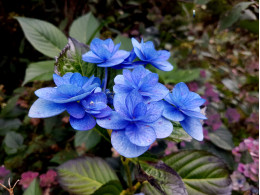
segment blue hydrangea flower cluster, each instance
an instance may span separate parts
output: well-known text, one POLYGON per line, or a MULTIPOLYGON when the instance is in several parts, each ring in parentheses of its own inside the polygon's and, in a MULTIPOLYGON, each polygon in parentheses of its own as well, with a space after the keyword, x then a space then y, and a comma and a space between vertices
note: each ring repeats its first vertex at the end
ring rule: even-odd
POLYGON ((157 74, 153 73, 144 67, 149 64, 163 71, 170 71, 174 67, 167 61, 171 55, 168 51, 162 50, 156 51, 151 41, 144 43, 142 39, 140 43, 132 37, 133 50, 131 52, 119 50, 120 44, 115 45, 111 39, 103 40, 95 38, 90 45, 90 51, 82 55, 83 61, 97 64, 97 66, 105 68, 105 79, 103 92, 102 93, 100 79, 93 76, 89 78, 83 76, 79 73, 67 73, 62 77, 55 74, 52 76, 57 87, 50 87, 39 89, 35 93, 39 98, 33 104, 29 112, 29 116, 35 118, 45 118, 54 116, 66 111, 70 116, 70 124, 76 130, 89 130, 95 127, 96 124, 103 128, 112 130, 111 138, 111 142, 114 148, 122 155, 129 158, 137 157, 146 152, 155 140, 168 137, 173 132, 173 126, 171 121, 180 122, 184 130, 196 140, 202 140, 203 136, 201 120, 206 119, 204 115, 200 113, 200 106, 206 101, 197 94, 189 91, 188 87, 183 82, 176 85, 172 92, 159 82, 159 78, 157 74), (123 74, 115 76, 114 81, 113 92, 106 88, 108 67, 119 69, 123 69, 123 74), (107 104, 112 105, 112 110, 107 104))

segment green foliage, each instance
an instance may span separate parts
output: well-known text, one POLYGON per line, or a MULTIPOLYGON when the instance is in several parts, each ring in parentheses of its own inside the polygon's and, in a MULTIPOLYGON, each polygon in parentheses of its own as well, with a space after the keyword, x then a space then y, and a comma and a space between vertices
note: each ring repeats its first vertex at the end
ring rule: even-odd
POLYGON ((240 27, 246 29, 250 32, 254 33, 255 34, 259 34, 259 22, 258 20, 252 21, 254 20, 242 20, 244 21, 240 21, 239 24, 240 27))
POLYGON ((221 148, 225 150, 227 150, 231 151, 234 147, 233 141, 232 139, 232 135, 227 129, 221 128, 216 131, 209 133, 209 137, 212 143, 221 148))
POLYGON ((37 179, 34 179, 29 186, 24 192, 23 195, 42 195, 42 191, 40 187, 39 182, 37 179))
POLYGON ((99 134, 95 129, 92 129, 88 131, 77 131, 75 135, 74 144, 75 147, 81 146, 83 144, 87 151, 91 149, 97 145, 100 141, 101 140, 101 136, 99 134))
POLYGON ((8 154, 12 154, 17 153, 18 150, 22 148, 24 140, 23 136, 20 134, 12 131, 7 133, 4 139, 5 147, 6 145, 5 150, 8 154))
POLYGON ((75 151, 69 150, 68 151, 66 150, 59 152, 53 156, 53 158, 49 161, 52 162, 59 164, 62 164, 68 161, 69 160, 73 159, 77 157, 77 153, 75 151))
POLYGON ((132 39, 119 35, 114 39, 114 43, 116 44, 121 43, 120 48, 122 50, 124 50, 131 51, 133 48, 131 40, 132 39))
POLYGON ((170 136, 165 139, 172 141, 173 141, 177 143, 181 142, 182 141, 188 141, 188 142, 192 140, 192 137, 188 135, 185 131, 181 126, 181 125, 174 123, 173 124, 174 128, 173 131, 170 136))
POLYGON ((22 85, 24 85, 29 82, 34 81, 40 80, 41 81, 45 81, 52 80, 52 76, 54 71, 54 61, 40 61, 42 62, 38 62, 29 64, 27 70, 26 68, 25 78, 22 85))
POLYGON ((177 173, 181 176, 182 180, 187 188, 188 194, 204 195, 205 194, 231 194, 231 181, 229 177, 229 174, 224 163, 220 159, 213 155, 207 152, 194 150, 190 150, 188 151, 183 151, 173 154, 169 156, 165 157, 164 162, 171 167, 175 169, 177 173))
POLYGON ((62 48, 66 45, 66 38, 64 34, 58 29, 53 25, 45 21, 40 20, 31 18, 17 17, 16 18, 21 26, 28 41, 32 44, 34 48, 43 54, 49 57, 54 58, 54 56, 56 56, 60 53, 62 48))
POLYGON ((71 160, 59 166, 58 169, 59 182, 62 187, 70 192, 74 194, 84 194, 86 195, 91 194, 101 187, 103 185, 110 181, 114 180, 118 180, 118 179, 113 169, 112 170, 105 161, 100 158, 94 157, 87 157, 83 158, 79 158, 74 160, 71 160))
POLYGON ((73 22, 70 28, 69 35, 74 38, 81 42, 86 44, 90 44, 91 40, 95 37, 98 37, 99 35, 99 29, 100 25, 99 21, 95 18, 91 12, 89 12, 89 13, 78 18, 73 22))
POLYGON ((0 119, 0 135, 3 136, 11 130, 17 130, 22 124, 22 123, 19 119, 15 118, 17 119, 0 119))
POLYGON ((123 190, 123 189, 119 181, 109 181, 109 182, 100 187, 98 190, 93 193, 93 195, 120 195, 123 190))

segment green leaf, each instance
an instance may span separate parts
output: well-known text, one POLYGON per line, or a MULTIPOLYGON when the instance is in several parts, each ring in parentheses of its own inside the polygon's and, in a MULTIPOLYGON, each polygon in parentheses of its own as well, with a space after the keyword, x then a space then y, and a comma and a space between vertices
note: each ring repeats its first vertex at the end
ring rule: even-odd
POLYGON ((187 195, 187 192, 183 182, 182 181, 181 177, 171 168, 161 161, 160 161, 156 163, 148 163, 150 164, 142 163, 141 166, 141 170, 140 167, 138 171, 139 175, 138 174, 137 178, 139 181, 143 181, 147 180, 150 184, 145 184, 141 191, 145 193, 146 194, 162 194, 167 195, 178 194, 187 195))
POLYGON ((173 123, 174 129, 170 136, 165 139, 167 139, 171 141, 177 142, 178 143, 182 141, 186 141, 190 142, 192 139, 192 137, 188 135, 185 131, 181 126, 182 125, 178 125, 174 123, 174 125, 173 123))
POLYGON ((86 157, 84 158, 80 158, 69 161, 63 164, 58 167, 58 172, 59 182, 62 187, 66 190, 73 194, 80 195, 85 194, 83 195, 88 195, 93 193, 103 185, 110 181, 114 180, 118 180, 117 176, 113 169, 109 167, 109 166, 105 161, 100 158, 94 157, 86 157))
POLYGON ((14 108, 15 107, 20 95, 14 95, 14 96, 10 98, 7 102, 6 106, 2 109, 1 114, 1 116, 6 116, 11 113, 11 112, 14 108))
POLYGON ((83 43, 88 44, 90 43, 91 39, 92 39, 100 34, 98 32, 100 24, 98 20, 95 18, 91 12, 89 12, 89 13, 85 15, 80 17, 73 22, 70 28, 69 35, 74 38, 83 43))
POLYGON ((37 179, 34 179, 29 186, 24 192, 23 195, 42 195, 42 191, 40 187, 39 183, 37 179))
POLYGON ((208 3, 209 2, 211 1, 209 0, 195 0, 194 3, 200 5, 204 5, 208 3))
POLYGON ((96 191, 91 195, 120 195, 123 190, 123 189, 119 181, 111 181, 107 183, 102 186, 96 191))
POLYGON ((4 140, 5 145, 10 148, 14 149, 18 149, 22 146, 24 139, 22 135, 18 133, 11 131, 12 132, 8 132, 5 137, 4 140))
POLYGON ((74 144, 75 147, 81 146, 83 143, 87 151, 88 150, 89 150, 96 146, 100 141, 101 139, 101 137, 95 129, 92 129, 88 131, 77 131, 75 135, 74 144))
POLYGON ((255 2, 241 2, 237 4, 227 13, 225 13, 224 17, 220 20, 219 27, 219 29, 220 31, 225 29, 233 25, 234 23, 238 21, 241 15, 242 10, 243 11, 252 4, 255 2))
POLYGON ((32 44, 34 48, 43 54, 49 57, 53 58, 58 55, 61 51, 61 50, 66 44, 67 40, 65 35, 57 28, 52 24, 45 21, 40 20, 31 18, 20 17, 16 17, 16 18, 20 24, 27 40, 32 44))
POLYGON ((114 39, 114 43, 116 44, 121 43, 120 49, 123 50, 131 51, 133 48, 131 40, 132 39, 119 35, 114 39))
POLYGON ((69 160, 76 158, 78 156, 76 152, 71 150, 67 151, 66 150, 64 151, 58 152, 58 153, 54 155, 52 159, 51 158, 50 162, 58 163, 56 164, 61 164, 67 162, 69 160))
POLYGON ((20 120, 16 118, 17 119, 0 119, 0 135, 2 136, 7 135, 5 134, 11 130, 17 130, 22 124, 20 120))
POLYGON ((207 152, 203 151, 191 150, 186 151, 182 151, 169 156, 165 157, 164 162, 176 170, 177 173, 181 176, 189 194, 203 195, 208 194, 231 194, 232 187, 231 184, 231 179, 229 178, 229 174, 224 163, 220 159, 213 155, 207 152))
POLYGON ((246 29, 250 32, 254 33, 255 34, 259 34, 259 20, 254 20, 256 21, 250 20, 242 20, 244 21, 240 21, 239 25, 241 26, 239 27, 246 29))
POLYGON ((212 143, 221 148, 225 150, 227 150, 231 151, 234 147, 233 141, 232 138, 232 134, 227 130, 223 128, 221 128, 213 132, 209 133, 209 137, 212 143))
POLYGON ((31 63, 26 70, 25 77, 24 81, 22 85, 24 85, 29 82, 34 81, 45 81, 52 80, 52 78, 54 71, 54 61, 41 61, 39 62, 31 63))

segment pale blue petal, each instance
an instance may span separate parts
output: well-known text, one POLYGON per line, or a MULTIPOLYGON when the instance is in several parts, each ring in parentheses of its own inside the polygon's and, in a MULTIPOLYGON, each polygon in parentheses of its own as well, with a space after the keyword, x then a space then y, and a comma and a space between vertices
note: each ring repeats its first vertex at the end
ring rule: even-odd
POLYGON ((174 102, 180 106, 186 101, 186 98, 188 98, 190 92, 186 84, 182 82, 177 84, 176 84, 172 92, 171 98, 172 98, 174 102))
POLYGON ((127 95, 125 101, 126 107, 130 116, 133 116, 134 112, 134 108, 140 103, 143 102, 143 98, 142 97, 137 90, 133 90, 130 94, 127 95))
POLYGON ((132 158, 137 157, 141 155, 149 149, 149 146, 143 146, 145 147, 135 145, 130 142, 128 138, 125 134, 125 131, 113 131, 111 135, 111 141, 112 145, 118 153, 125 157, 130 158, 132 158))
POLYGON ((141 125, 131 124, 133 125, 128 125, 125 130, 125 134, 128 138, 130 142, 138 146, 148 146, 152 144, 156 139, 156 134, 153 128, 148 125, 141 125))
POLYGON ((162 115, 164 107, 163 102, 161 101, 157 101, 159 102, 151 102, 147 104, 147 111, 145 116, 143 120, 141 121, 148 122, 154 122, 159 119, 162 115))
POLYGON ((131 119, 126 106, 125 101, 127 94, 116 94, 114 95, 113 104, 115 109, 123 118, 127 120, 131 119))
POLYGON ((52 103, 54 102, 49 101, 39 98, 34 102, 29 111, 29 117, 34 118, 45 118, 55 116, 61 113, 66 110, 66 105, 64 104, 52 103))
POLYGON ((88 52, 82 55, 82 60, 86 62, 93 63, 102 63, 104 60, 100 58, 100 57, 96 55, 91 51, 88 52))
POLYGON ((109 50, 109 45, 106 45, 106 42, 100 39, 96 38, 94 39, 93 39, 90 45, 90 48, 93 53, 102 59, 105 60, 109 59, 111 56, 111 52, 109 50))
POLYGON ((102 67, 112 67, 121 63, 125 60, 121 58, 116 58, 114 59, 110 59, 102 63, 97 65, 97 66, 102 67))
POLYGON ((127 94, 131 92, 134 88, 126 85, 117 84, 113 86, 113 91, 116 93, 126 93, 127 94))
POLYGON ((123 75, 117 75, 114 79, 115 84, 119 84, 126 85, 126 83, 123 75))
POLYGON ((176 108, 172 105, 166 102, 164 102, 164 110, 162 115, 166 118, 172 121, 180 121, 184 120, 185 117, 183 113, 181 112, 176 108))
POLYGON ((115 45, 112 52, 111 56, 113 56, 118 50, 121 45, 121 43, 119 43, 115 45))
POLYGON ((150 73, 148 74, 143 78, 141 83, 140 84, 140 89, 146 91, 146 88, 149 87, 156 85, 158 82, 159 78, 158 74, 154 73, 150 73))
POLYGON ((194 111, 190 110, 182 109, 181 111, 185 114, 189 116, 190 117, 201 119, 207 119, 204 115, 199 112, 194 111))
POLYGON ((161 50, 157 51, 158 58, 156 59, 153 60, 155 61, 167 61, 170 57, 170 52, 165 50, 161 50))
POLYGON ((70 83, 75 86, 77 86, 81 88, 86 81, 82 76, 80 73, 75 73, 71 76, 70 81, 70 83))
MULTIPOLYGON (((146 70, 143 66, 137 66, 137 67, 133 69, 132 74, 132 78, 136 85, 136 86, 140 86, 145 80, 146 82, 145 78, 149 75, 154 74, 149 72, 151 71, 146 70)), ((153 81, 154 80, 152 76, 151 78, 153 80, 150 80, 150 82, 154 82, 153 81)), ((157 81, 158 83, 158 80, 157 81)))
POLYGON ((154 45, 152 41, 147 41, 149 42, 144 43, 141 47, 142 52, 144 55, 147 61, 154 60, 152 59, 157 59, 158 57, 157 51, 155 50, 154 45))
POLYGON ((92 114, 94 117, 99 118, 103 118, 109 116, 112 112, 112 110, 108 105, 105 109, 101 110, 99 114, 92 114))
POLYGON ((113 52, 114 48, 115 47, 113 42, 111 38, 109 38, 103 41, 103 47, 104 45, 106 49, 111 53, 113 52))
POLYGON ((147 107, 145 103, 141 102, 142 103, 137 104, 135 108, 134 109, 133 116, 135 119, 139 119, 139 120, 143 118, 144 117, 145 117, 147 111, 147 107))
POLYGON ((141 49, 141 44, 134 38, 131 39, 131 40, 133 47, 135 47, 139 49, 141 49))
POLYGON ((80 119, 77 119, 71 116, 70 117, 70 123, 72 127, 76 130, 89 130, 95 127, 96 123, 95 119, 90 115, 86 113, 84 117, 80 119))
POLYGON ((130 54, 130 52, 123 50, 118 50, 111 58, 110 60, 119 59, 123 59, 122 63, 130 54))
POLYGON ((185 131, 192 137, 197 140, 200 141, 204 140, 203 139, 203 132, 202 125, 199 119, 188 117, 186 117, 185 120, 181 121, 180 123, 185 131))
POLYGON ((168 120, 162 117, 160 118, 156 121, 152 123, 146 124, 150 126, 154 129, 154 130, 156 134, 157 138, 160 138, 158 139, 169 137, 173 130, 173 126, 172 123, 168 120))
POLYGON ((85 111, 82 106, 82 105, 76 102, 71 102, 66 104, 66 109, 69 114, 75 118, 79 119, 84 117, 86 112, 85 111))
POLYGON ((123 119, 117 112, 113 111, 112 112, 108 117, 100 119, 97 119, 97 124, 103 128, 108 129, 112 129, 112 130, 116 129, 116 130, 120 129, 124 129, 129 123, 129 122, 123 119))
POLYGON ((69 84, 67 85, 61 85, 57 87, 57 91, 62 94, 69 96, 67 97, 72 97, 78 95, 78 94, 81 90, 81 87, 78 87, 74 85, 69 84))
POLYGON ((155 67, 160 70, 165 71, 169 71, 173 70, 173 66, 167 61, 149 61, 149 63, 150 63, 155 67))
POLYGON ((198 99, 194 99, 190 101, 186 101, 182 106, 182 109, 192 109, 198 107, 199 107, 204 104, 206 100, 201 98, 196 98, 198 99))

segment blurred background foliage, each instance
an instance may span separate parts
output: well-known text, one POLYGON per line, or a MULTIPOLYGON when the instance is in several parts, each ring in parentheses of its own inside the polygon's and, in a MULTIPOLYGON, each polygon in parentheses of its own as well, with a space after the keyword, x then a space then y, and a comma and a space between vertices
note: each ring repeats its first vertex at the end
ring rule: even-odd
MULTIPOLYGON (((158 49, 165 49, 171 51, 172 55, 171 60, 174 66, 174 70, 170 72, 163 72, 150 68, 160 75, 160 81, 170 89, 178 82, 187 82, 191 90, 195 91, 203 96, 207 100, 206 107, 207 120, 204 125, 205 141, 201 143, 195 141, 173 144, 169 142, 159 143, 160 149, 152 148, 156 154, 168 154, 177 150, 189 148, 209 151, 220 157, 227 165, 231 174, 238 169, 238 162, 233 150, 246 138, 258 139, 259 121, 259 100, 259 55, 259 6, 257 1, 225 0, 137 0, 109 0, 105 1, 99 0, 63 0, 22 0, 14 2, 6 0, 1 0, 0 5, 0 31, 2 39, 0 70, 0 138, 1 142, 0 151, 0 165, 4 165, 11 173, 14 178, 19 178, 22 173, 31 170, 42 173, 82 154, 93 154, 106 158, 112 155, 110 143, 104 138, 106 133, 102 136, 94 131, 81 135, 73 130, 68 124, 68 118, 65 114, 49 119, 30 119, 27 115, 30 106, 36 98, 34 91, 39 88, 52 85, 51 76, 52 63, 54 59, 43 55, 34 48, 25 37, 21 27, 14 17, 23 16, 47 21, 60 29, 68 37, 71 24, 79 17, 90 12, 99 24, 100 37, 104 39, 109 37, 116 38, 115 41, 121 41, 123 47, 128 47, 129 37, 144 38, 145 41, 152 40, 158 49), (28 74, 34 71, 39 73, 30 77, 28 74), (38 62, 46 60, 50 61, 45 65, 38 62), (196 10, 194 18, 192 10, 196 10)), ((257 180, 245 175, 250 186, 257 187, 258 175, 257 180)), ((249 164, 254 161, 246 162, 251 154, 247 153, 241 161, 244 164, 249 164)), ((52 189, 52 193, 63 193, 59 187, 52 189)), ((239 189, 233 194, 240 194, 244 190, 239 189)), ((17 187, 17 191, 21 192, 21 188, 17 187)))

